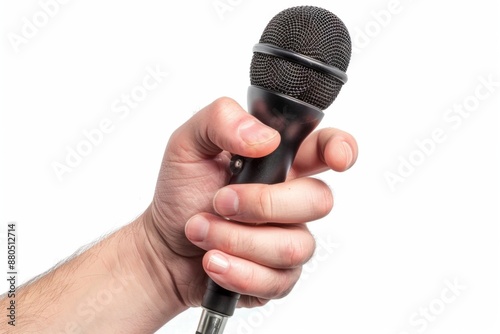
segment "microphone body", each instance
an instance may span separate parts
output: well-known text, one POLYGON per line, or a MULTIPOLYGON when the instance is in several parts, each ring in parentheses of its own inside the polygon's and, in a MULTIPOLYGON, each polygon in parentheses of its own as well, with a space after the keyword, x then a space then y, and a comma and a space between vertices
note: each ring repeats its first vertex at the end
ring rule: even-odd
MULTIPOLYGON (((248 90, 248 111, 263 123, 280 132, 281 141, 277 149, 269 155, 259 158, 251 158, 234 155, 231 160, 230 167, 232 174, 229 184, 261 183, 270 184, 284 182, 302 142, 317 126, 323 118, 323 112, 336 98, 342 86, 347 80, 346 70, 350 59, 351 43, 347 28, 337 16, 319 7, 301 6, 287 9, 276 15, 269 23, 265 29, 258 44, 253 47, 254 54, 250 68, 251 85, 248 90)), ((202 302, 203 310, 196 334, 222 334, 226 325, 228 317, 232 316, 240 295, 222 288, 210 279, 202 302)))

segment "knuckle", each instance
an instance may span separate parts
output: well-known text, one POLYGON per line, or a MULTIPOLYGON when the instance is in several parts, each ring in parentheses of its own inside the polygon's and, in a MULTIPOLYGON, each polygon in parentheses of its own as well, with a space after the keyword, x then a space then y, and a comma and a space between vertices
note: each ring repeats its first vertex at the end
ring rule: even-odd
MULTIPOLYGON (((167 150, 170 154, 179 155, 180 155, 185 152, 189 152, 190 150, 189 143, 181 137, 183 137, 183 131, 185 131, 183 127, 182 126, 173 131, 168 142, 167 146, 167 150)), ((171 155, 169 155, 165 154, 165 157, 170 160, 174 160, 171 155)))
POLYGON ((272 193, 269 185, 263 185, 260 190, 258 198, 258 202, 256 216, 255 218, 264 221, 273 221, 273 216, 274 206, 272 193))
POLYGON ((255 302, 256 306, 261 307, 266 305, 271 300, 263 298, 255 297, 255 302))
POLYGON ((231 98, 227 97, 220 97, 213 101, 211 105, 212 105, 213 108, 210 109, 213 110, 217 111, 230 109, 233 106, 237 104, 237 102, 231 98))
POLYGON ((241 275, 237 281, 235 283, 235 288, 239 293, 244 294, 252 294, 253 289, 255 285, 259 283, 260 281, 259 279, 255 277, 255 272, 253 268, 247 268, 245 275, 241 275))
POLYGON ((288 295, 292 290, 299 278, 301 270, 299 269, 295 269, 293 270, 289 270, 281 271, 280 275, 278 275, 273 285, 270 289, 272 292, 272 298, 280 299, 288 295))
POLYGON ((207 111, 206 120, 208 123, 206 129, 206 136, 226 149, 234 148, 234 140, 238 125, 238 120, 241 115, 240 111, 243 110, 236 101, 228 97, 222 97, 215 100, 210 106, 207 111))
POLYGON ((223 97, 216 100, 212 103, 210 107, 207 111, 207 119, 209 123, 213 125, 218 124, 226 124, 228 120, 229 113, 231 109, 230 105, 232 104, 231 99, 223 97))
MULTIPOLYGON (((220 243, 220 247, 222 251, 232 255, 245 258, 249 254, 253 254, 255 251, 255 243, 254 236, 250 233, 244 233, 244 236, 240 233, 239 229, 235 228, 228 228, 224 236, 220 243)), ((234 222, 230 224, 238 224, 234 222)))
POLYGON ((286 268, 295 268, 301 266, 309 260, 313 256, 315 247, 315 240, 309 233, 306 238, 293 238, 291 236, 283 243, 278 251, 279 257, 283 262, 283 266, 286 268))
POLYGON ((315 252, 316 248, 316 239, 309 233, 307 238, 304 242, 305 248, 304 246, 304 251, 303 255, 304 255, 303 259, 299 266, 301 266, 308 262, 313 256, 315 252))
POLYGON ((234 290, 242 294, 258 296, 257 302, 262 305, 265 305, 269 299, 278 299, 287 296, 292 290, 300 276, 301 268, 297 268, 285 270, 273 270, 273 272, 265 274, 253 268, 246 268, 244 275, 240 275, 233 285, 234 290), (256 275, 258 271, 261 275, 256 275))
POLYGON ((331 189, 324 183, 320 181, 318 182, 321 182, 321 189, 319 195, 318 193, 319 198, 315 203, 316 207, 318 210, 321 217, 323 217, 329 214, 333 208, 334 202, 334 198, 331 189))
POLYGON ((302 254, 303 250, 302 242, 298 241, 294 241, 287 237, 287 241, 280 247, 279 255, 283 262, 284 267, 291 268, 295 267, 301 264, 303 258, 302 254))
POLYGON ((221 250, 229 254, 235 255, 237 252, 238 248, 240 248, 243 241, 238 232, 233 229, 228 229, 227 233, 222 241, 221 250))
POLYGON ((223 121, 227 122, 227 121, 234 110, 238 105, 236 101, 228 97, 220 97, 212 103, 209 109, 209 117, 212 121, 214 120, 217 122, 223 121))

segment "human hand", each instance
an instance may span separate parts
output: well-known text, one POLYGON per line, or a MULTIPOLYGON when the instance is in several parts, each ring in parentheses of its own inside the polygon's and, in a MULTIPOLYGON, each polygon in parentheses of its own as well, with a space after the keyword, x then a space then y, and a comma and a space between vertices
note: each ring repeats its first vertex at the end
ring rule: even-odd
POLYGON ((171 289, 184 307, 199 306, 206 287, 206 273, 221 287, 243 294, 238 306, 254 306, 264 304, 267 300, 285 296, 298 280, 302 266, 314 254, 315 242, 305 223, 326 216, 333 207, 333 196, 329 187, 321 181, 308 176, 330 169, 343 171, 351 167, 357 156, 357 146, 353 136, 333 128, 313 132, 304 142, 299 150, 286 182, 274 185, 252 184, 227 185, 230 175, 228 169, 231 153, 249 157, 260 157, 271 153, 280 143, 279 133, 259 122, 231 99, 221 98, 201 110, 172 134, 164 155, 153 201, 143 216, 144 226, 150 242, 153 257, 157 257, 162 265, 153 267, 160 289, 171 289), (171 280, 169 285, 160 277, 167 277, 171 280))

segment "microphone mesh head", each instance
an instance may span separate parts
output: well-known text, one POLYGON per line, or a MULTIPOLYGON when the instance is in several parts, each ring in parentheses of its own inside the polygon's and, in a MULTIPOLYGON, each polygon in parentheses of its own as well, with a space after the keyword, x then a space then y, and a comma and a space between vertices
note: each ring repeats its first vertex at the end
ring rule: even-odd
MULTIPOLYGON (((276 15, 268 24, 263 33, 259 42, 270 44, 308 56, 332 66, 336 67, 345 72, 349 64, 351 52, 351 40, 347 29, 341 20, 334 14, 324 9, 311 6, 301 6, 287 9, 276 15)), ((324 110, 335 100, 342 86, 342 82, 332 76, 284 59, 261 53, 254 53, 251 64, 250 74, 251 84, 296 98, 324 110)))

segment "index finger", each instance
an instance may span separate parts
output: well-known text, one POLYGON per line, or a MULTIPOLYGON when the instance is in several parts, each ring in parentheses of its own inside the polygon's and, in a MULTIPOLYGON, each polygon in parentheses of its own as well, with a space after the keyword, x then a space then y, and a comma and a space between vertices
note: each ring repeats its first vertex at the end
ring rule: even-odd
POLYGON ((356 161, 358 154, 358 147, 356 141, 353 136, 341 130, 333 128, 326 128, 314 132, 306 138, 300 147, 288 177, 290 179, 312 175, 323 172, 330 169, 341 172, 350 168, 356 161))

